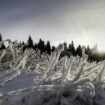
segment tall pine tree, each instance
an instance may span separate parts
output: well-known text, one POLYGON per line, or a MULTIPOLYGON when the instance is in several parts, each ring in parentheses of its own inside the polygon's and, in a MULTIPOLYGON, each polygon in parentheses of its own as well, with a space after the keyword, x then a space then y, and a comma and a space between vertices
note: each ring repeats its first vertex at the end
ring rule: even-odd
POLYGON ((41 52, 42 54, 45 50, 45 42, 41 39, 40 39, 37 45, 37 47, 41 52))
POLYGON ((73 41, 71 42, 73 43, 69 44, 68 52, 69 51, 71 55, 75 56, 76 54, 76 53, 73 41))
POLYGON ((29 36, 28 41, 28 47, 33 47, 33 41, 31 37, 32 36, 29 36))
POLYGON ((82 49, 81 45, 79 45, 76 50, 76 54, 80 56, 81 58, 82 54, 82 49))
POLYGON ((48 40, 45 48, 45 49, 48 54, 51 54, 51 46, 49 41, 48 40))

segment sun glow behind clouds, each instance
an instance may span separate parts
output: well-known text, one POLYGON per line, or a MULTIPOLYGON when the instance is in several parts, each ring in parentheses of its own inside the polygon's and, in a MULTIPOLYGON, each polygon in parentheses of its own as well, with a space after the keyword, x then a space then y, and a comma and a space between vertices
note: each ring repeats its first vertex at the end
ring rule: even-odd
POLYGON ((75 42, 78 44, 84 45, 88 46, 86 45, 91 45, 91 43, 88 33, 82 26, 79 22, 77 22, 78 24, 77 25, 80 30, 80 34, 79 37, 75 38, 75 42))

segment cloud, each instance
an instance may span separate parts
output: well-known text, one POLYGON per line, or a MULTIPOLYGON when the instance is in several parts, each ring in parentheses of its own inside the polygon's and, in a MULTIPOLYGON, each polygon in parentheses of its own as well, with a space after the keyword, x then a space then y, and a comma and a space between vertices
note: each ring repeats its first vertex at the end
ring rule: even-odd
POLYGON ((42 38, 46 40, 50 40, 53 44, 57 44, 59 42, 67 41, 68 43, 72 40, 76 41, 77 44, 83 44, 93 46, 97 43, 100 48, 101 49, 105 49, 105 47, 101 44, 104 44, 100 41, 104 39, 105 27, 105 17, 104 13, 105 9, 104 4, 105 6, 105 1, 103 0, 54 0, 8 0, 10 1, 4 0, 0 0, 0 15, 1 13, 0 17, 0 30, 2 34, 3 32, 4 38, 12 38, 14 41, 15 39, 22 40, 27 40, 29 34, 31 34, 31 35, 35 41, 39 39, 40 38, 42 38))

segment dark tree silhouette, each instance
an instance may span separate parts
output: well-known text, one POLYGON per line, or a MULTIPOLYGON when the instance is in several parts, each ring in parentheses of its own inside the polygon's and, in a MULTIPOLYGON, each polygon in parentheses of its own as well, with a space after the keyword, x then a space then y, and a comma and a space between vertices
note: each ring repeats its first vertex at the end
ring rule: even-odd
MULTIPOLYGON (((1 46, 0 45, 0 50, 5 49, 6 48, 3 42, 1 46)), ((0 32, 0 43, 2 40, 2 36, 0 32)))
POLYGON ((71 55, 75 56, 76 54, 76 53, 73 41, 71 42, 73 43, 69 44, 68 52, 69 51, 71 55))
POLYGON ((33 41, 31 37, 32 36, 29 36, 28 41, 28 47, 33 47, 33 41))
POLYGON ((41 52, 41 53, 45 52, 45 43, 41 38, 38 43, 37 45, 36 43, 36 48, 38 48, 41 52))
POLYGON ((2 36, 0 32, 0 43, 2 40, 2 36))
POLYGON ((67 43, 65 42, 63 43, 64 47, 64 51, 67 51, 67 43))
POLYGON ((45 47, 46 52, 49 54, 51 54, 51 46, 49 41, 47 41, 47 43, 45 47))
POLYGON ((34 49, 33 41, 30 35, 29 34, 28 42, 27 40, 27 44, 26 46, 23 41, 23 45, 24 43, 23 51, 28 48, 33 48, 34 49))
POLYGON ((79 55, 81 58, 82 54, 82 49, 81 45, 79 45, 76 50, 76 55, 79 55))
POLYGON ((55 46, 52 46, 52 47, 51 51, 54 52, 55 50, 55 46))

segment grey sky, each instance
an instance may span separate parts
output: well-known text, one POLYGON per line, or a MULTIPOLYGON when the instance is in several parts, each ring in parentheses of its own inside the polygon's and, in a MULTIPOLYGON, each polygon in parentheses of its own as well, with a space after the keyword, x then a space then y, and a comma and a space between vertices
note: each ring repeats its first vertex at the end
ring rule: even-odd
POLYGON ((45 40, 50 40, 52 44, 53 44, 57 45, 58 43, 63 42, 65 41, 69 43, 72 39, 76 45, 80 44, 93 46, 97 43, 99 49, 101 50, 105 50, 104 41, 105 43, 105 0, 0 0, 0 31, 2 34, 4 39, 9 38, 13 39, 14 40, 22 40, 27 41, 29 34, 31 35, 34 41, 36 41, 40 38, 44 39, 45 40))

